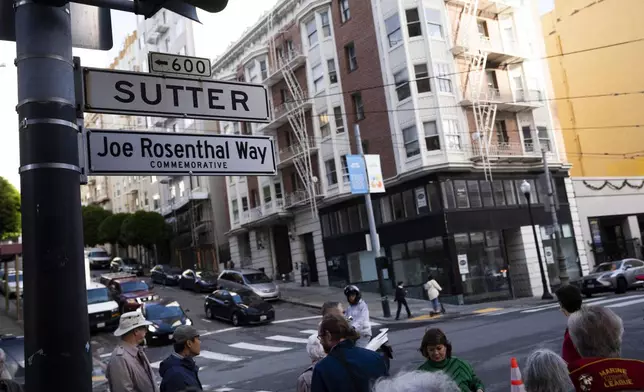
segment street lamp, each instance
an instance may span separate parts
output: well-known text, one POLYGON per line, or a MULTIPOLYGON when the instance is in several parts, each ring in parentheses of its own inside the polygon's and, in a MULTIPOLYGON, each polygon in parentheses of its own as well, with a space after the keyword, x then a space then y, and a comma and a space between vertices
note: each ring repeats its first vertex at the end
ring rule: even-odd
POLYGON ((520 190, 524 195, 527 201, 530 221, 532 228, 538 259, 541 276, 543 291, 542 299, 546 300, 553 299, 553 297, 550 293, 546 279, 541 252, 541 245, 539 240, 538 240, 536 228, 534 222, 531 205, 531 185, 524 179, 520 186, 520 190))

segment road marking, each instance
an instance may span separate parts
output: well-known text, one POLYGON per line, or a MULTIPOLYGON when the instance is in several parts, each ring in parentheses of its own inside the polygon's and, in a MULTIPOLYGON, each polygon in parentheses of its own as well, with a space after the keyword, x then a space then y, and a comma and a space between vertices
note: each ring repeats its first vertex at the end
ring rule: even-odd
POLYGON ((310 317, 306 317, 289 319, 274 321, 273 320, 272 324, 279 324, 297 321, 300 321, 309 320, 322 318, 322 316, 308 316, 310 317))
MULTIPOLYGON (((597 299, 592 299, 584 301, 584 304, 588 304, 590 306, 622 301, 622 300, 636 298, 641 298, 641 295, 635 295, 633 296, 616 298, 612 297, 608 299, 599 298, 597 299)), ((542 306, 539 308, 535 308, 527 310, 522 311, 521 313, 531 313, 538 312, 544 310, 554 309, 559 307, 559 304, 553 304, 551 305, 542 306)))
POLYGON ((318 330, 306 329, 308 330, 303 330, 299 332, 301 333, 310 335, 313 334, 317 334, 318 332, 318 330))
POLYGON ((440 315, 424 315, 416 317, 415 317, 409 320, 419 321, 422 320, 427 320, 439 318, 442 316, 440 315))
POLYGON ((500 310, 502 310, 502 308, 496 308, 490 307, 492 308, 486 308, 474 311, 473 313, 478 314, 482 314, 494 312, 500 310))
POLYGON ((212 320, 207 319, 203 318, 201 320, 208 323, 212 323, 212 320))
POLYGON ((633 296, 629 296, 617 298, 612 298, 594 302, 589 306, 596 305, 597 305, 609 303, 616 302, 633 299, 639 299, 644 298, 642 295, 631 295, 633 296))
POLYGON ((223 387, 225 388, 219 388, 214 391, 216 392, 229 392, 235 390, 231 388, 223 387))
POLYGON ((644 302, 644 298, 640 298, 640 299, 628 301, 626 302, 615 304, 606 306, 606 307, 611 308, 624 307, 644 302))
POLYGON ((228 346, 231 347, 240 349, 256 351, 271 352, 281 352, 290 350, 292 348, 286 347, 281 347, 261 345, 254 344, 242 342, 232 344, 228 346))
POLYGON ((275 336, 266 337, 266 339, 284 342, 297 343, 301 343, 306 344, 308 343, 308 339, 292 337, 280 335, 273 335, 275 336))
POLYGON ((242 360, 245 358, 230 355, 213 352, 205 350, 202 350, 199 355, 201 357, 213 360, 229 362, 237 362, 242 360))
POLYGON ((370 320, 371 327, 372 326, 378 326, 383 325, 377 322, 372 321, 374 320, 370 320))
POLYGON ((230 327, 232 328, 228 328, 217 330, 206 332, 200 335, 201 336, 207 336, 211 335, 225 332, 238 330, 242 328, 240 327, 230 327))

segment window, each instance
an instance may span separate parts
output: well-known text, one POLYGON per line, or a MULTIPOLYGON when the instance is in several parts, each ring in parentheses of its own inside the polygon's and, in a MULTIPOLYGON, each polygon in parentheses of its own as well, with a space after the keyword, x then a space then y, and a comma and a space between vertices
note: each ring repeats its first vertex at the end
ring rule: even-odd
POLYGON ((333 158, 326 161, 325 160, 325 165, 327 181, 328 186, 334 185, 338 183, 335 161, 333 158))
POLYGON ((283 198, 282 189, 281 183, 275 183, 274 188, 275 186, 275 191, 276 199, 281 199, 283 198))
POLYGON ((474 180, 467 180, 467 186, 470 204, 470 208, 478 208, 482 207, 482 203, 480 193, 479 185, 478 181, 474 180))
POLYGON ((262 191, 264 199, 264 204, 267 204, 271 202, 272 198, 270 185, 267 185, 262 188, 262 191))
POLYGON ((477 20, 477 27, 479 35, 483 37, 489 37, 488 27, 487 26, 487 22, 484 20, 477 20))
POLYGON ((443 34, 442 27, 441 15, 439 11, 435 9, 427 8, 425 11, 425 16, 427 21, 427 25, 428 35, 431 38, 440 39, 444 38, 443 34))
POLYGON ((407 158, 409 158, 420 154, 420 149, 418 139, 418 135, 417 130, 415 126, 411 126, 402 130, 403 137, 406 154, 407 158))
POLYGON ((343 133, 345 130, 343 119, 343 116, 341 107, 338 106, 333 108, 335 121, 336 129, 336 134, 343 133))
POLYGON ((392 16, 386 19, 385 22, 386 30, 389 42, 389 47, 395 46, 403 40, 401 27, 400 24, 400 19, 398 13, 397 13, 392 16))
POLYGON ((410 9, 405 11, 406 15, 407 25, 409 37, 413 37, 420 36, 422 33, 421 25, 419 15, 418 8, 410 9))
POLYGON ((443 121, 443 130, 445 137, 448 149, 459 150, 461 149, 461 139, 460 132, 457 121, 449 119, 443 121))
POLYGON ((263 80, 267 79, 268 75, 267 64, 266 60, 261 60, 260 63, 260 69, 262 80, 263 80))
POLYGON ((399 101, 403 101, 411 96, 411 91, 410 91, 408 74, 406 68, 394 74, 395 87, 398 98, 399 101))
POLYGON ((349 72, 356 70, 358 66, 356 53, 354 43, 350 43, 345 46, 345 52, 347 59, 347 65, 349 72))
POLYGON ((501 120, 496 122, 495 127, 497 136, 497 140, 500 145, 503 145, 509 142, 509 136, 508 134, 505 120, 501 120))
POLYGON ((329 37, 331 34, 331 30, 330 26, 329 15, 327 11, 320 13, 320 16, 322 24, 323 33, 323 37, 329 37))
POLYGON ((418 64, 414 65, 414 69, 417 88, 419 94, 422 93, 431 92, 431 88, 429 76, 427 66, 426 64, 418 64))
POLYGON ((350 18, 349 0, 339 0, 340 6, 341 18, 341 22, 343 23, 347 22, 350 18))
POLYGON ((330 84, 334 84, 338 82, 337 73, 337 71, 335 65, 335 60, 330 58, 327 62, 328 72, 330 84))
POLYGON ((343 182, 347 183, 348 181, 349 183, 349 178, 348 167, 347 162, 346 155, 343 155, 341 158, 342 170, 343 182))
POLYGON ((424 122, 423 124, 425 136, 426 147, 428 151, 440 150, 441 146, 440 145, 440 138, 438 132, 437 125, 436 121, 424 122))
POLYGON ((505 201, 505 193, 503 185, 503 181, 499 180, 494 180, 492 184, 495 202, 496 206, 505 206, 506 202, 505 201))
POLYGON ((492 183, 489 181, 480 181, 480 192, 483 204, 483 207, 493 207, 494 205, 494 201, 492 187, 492 183))
POLYGON ((324 112, 319 115, 319 118, 320 130, 322 138, 326 138, 326 137, 330 136, 330 126, 328 117, 327 112, 324 112))
POLYGON ((324 75, 323 71, 322 64, 318 64, 312 68, 312 74, 314 82, 314 90, 316 93, 324 89, 324 75))
POLYGON ((356 116, 356 121, 359 121, 365 118, 364 107, 364 106, 362 98, 361 93, 354 93, 353 96, 354 111, 356 116))
POLYGON ((243 211, 247 211, 249 206, 248 205, 248 199, 245 195, 241 200, 242 200, 242 209, 243 211))
POLYGON ((522 129, 524 148, 526 152, 533 152, 534 150, 534 145, 532 136, 532 132, 529 126, 523 126, 522 129))
POLYGON ((545 127, 538 126, 537 131, 540 147, 544 148, 546 151, 550 152, 551 150, 551 146, 547 128, 545 127))
POLYGON ((437 80, 438 88, 440 92, 452 93, 452 82, 450 76, 450 72, 448 64, 442 63, 434 63, 434 72, 437 80))
POLYGON ((306 30, 307 30, 309 46, 312 46, 318 43, 318 39, 316 22, 315 19, 313 19, 306 23, 306 30))
POLYGON ((232 205, 233 221, 238 223, 239 219, 238 200, 232 200, 232 205))

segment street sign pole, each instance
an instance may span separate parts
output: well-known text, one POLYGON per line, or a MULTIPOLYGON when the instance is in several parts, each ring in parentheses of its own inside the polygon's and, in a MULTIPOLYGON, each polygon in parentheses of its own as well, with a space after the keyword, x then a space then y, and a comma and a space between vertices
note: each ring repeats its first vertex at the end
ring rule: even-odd
POLYGON ((34 4, 31 0, 15 2, 15 15, 18 86, 18 111, 20 128, 20 161, 24 274, 24 315, 26 392, 47 392, 59 388, 70 391, 89 392, 92 388, 92 367, 83 257, 83 240, 79 178, 80 174, 74 86, 74 72, 69 4, 62 7, 52 7, 34 4))

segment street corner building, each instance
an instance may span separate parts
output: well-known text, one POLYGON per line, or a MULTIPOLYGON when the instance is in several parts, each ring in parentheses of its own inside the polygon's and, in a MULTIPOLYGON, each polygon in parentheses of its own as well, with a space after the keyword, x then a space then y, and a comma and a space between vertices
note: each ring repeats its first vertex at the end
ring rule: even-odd
POLYGON ((378 155, 386 192, 372 194, 376 223, 382 249, 388 260, 384 277, 390 292, 398 281, 405 281, 411 297, 425 298, 422 286, 430 274, 441 284, 446 302, 469 303, 524 296, 541 296, 542 290, 536 246, 542 247, 548 285, 559 284, 553 230, 542 157, 545 150, 552 178, 566 267, 573 281, 588 269, 566 152, 552 99, 552 84, 546 62, 528 60, 545 57, 545 46, 539 17, 530 1, 448 0, 405 1, 387 0, 357 0, 311 1, 281 0, 212 64, 215 79, 263 84, 269 88, 271 123, 219 122, 223 134, 271 135, 276 143, 277 176, 228 176, 226 185, 230 223, 228 238, 232 260, 237 266, 262 268, 269 276, 299 278, 302 263, 308 264, 311 282, 341 287, 351 282, 368 291, 377 291, 376 264, 367 239, 368 223, 363 197, 351 194, 346 155, 357 153, 353 126, 360 125, 364 153, 378 155), (535 244, 525 196, 519 187, 526 179, 531 185, 531 202, 538 240, 535 244))

